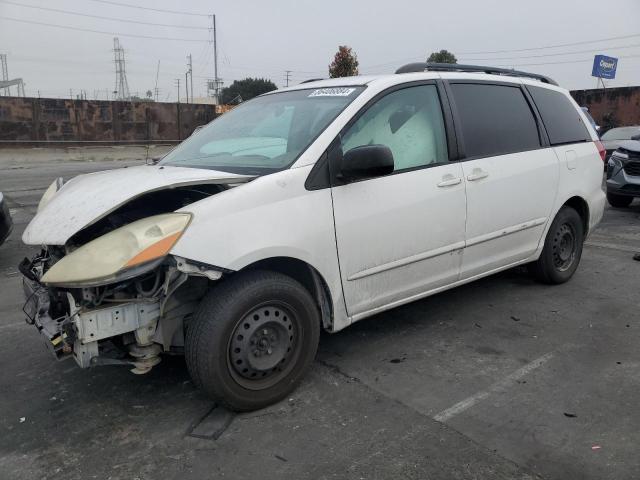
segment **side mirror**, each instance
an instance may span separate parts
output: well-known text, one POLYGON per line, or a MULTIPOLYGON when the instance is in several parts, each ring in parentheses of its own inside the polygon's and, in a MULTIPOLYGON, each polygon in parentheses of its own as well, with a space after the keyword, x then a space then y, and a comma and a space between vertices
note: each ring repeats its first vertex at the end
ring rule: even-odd
POLYGON ((640 141, 640 134, 636 135, 635 135, 631 137, 631 141, 632 140, 640 141))
POLYGON ((387 175, 394 171, 394 161, 392 152, 389 147, 382 145, 364 145, 352 149, 346 152, 343 156, 341 164, 341 175, 345 180, 350 181, 387 175))

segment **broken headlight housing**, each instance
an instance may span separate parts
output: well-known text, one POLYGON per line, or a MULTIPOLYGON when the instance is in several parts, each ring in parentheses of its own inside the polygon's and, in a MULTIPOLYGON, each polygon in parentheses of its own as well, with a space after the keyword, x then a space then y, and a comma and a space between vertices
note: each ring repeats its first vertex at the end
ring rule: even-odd
POLYGON ((191 215, 186 213, 170 213, 150 217, 134 222, 104 235, 80 247, 64 257, 52 266, 42 277, 41 282, 48 285, 72 288, 80 288, 104 285, 136 277, 158 266, 178 240, 190 222, 191 215))

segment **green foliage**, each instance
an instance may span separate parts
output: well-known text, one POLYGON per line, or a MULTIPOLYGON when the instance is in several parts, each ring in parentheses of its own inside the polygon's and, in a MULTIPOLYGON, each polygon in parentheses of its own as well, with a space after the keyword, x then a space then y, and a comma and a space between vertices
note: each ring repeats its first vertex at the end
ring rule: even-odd
POLYGON ((329 66, 329 74, 330 78, 337 78, 341 77, 354 76, 358 75, 358 67, 359 63, 355 53, 353 53, 352 48, 347 46, 339 46, 337 53, 336 53, 332 62, 329 66))
POLYGON ((427 59, 427 62, 432 63, 450 63, 454 64, 458 62, 454 54, 446 50, 443 49, 438 52, 432 52, 427 59))
POLYGON ((221 104, 237 104, 250 99, 267 92, 272 91, 277 89, 277 86, 270 80, 262 78, 246 78, 242 80, 236 80, 228 87, 221 89, 221 104))

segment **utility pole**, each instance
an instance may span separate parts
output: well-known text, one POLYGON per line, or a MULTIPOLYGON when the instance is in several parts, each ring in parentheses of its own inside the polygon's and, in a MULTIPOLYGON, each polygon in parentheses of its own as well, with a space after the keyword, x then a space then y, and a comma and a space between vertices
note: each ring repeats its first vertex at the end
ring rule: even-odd
POLYGON ((290 76, 292 72, 291 70, 285 70, 285 77, 286 85, 284 86, 288 87, 289 86, 290 76))
POLYGON ((218 75, 218 64, 217 43, 216 20, 216 16, 215 13, 212 17, 212 26, 210 39, 209 41, 213 44, 214 54, 214 93, 215 105, 219 104, 219 91, 220 81, 218 75))
POLYGON ((193 84, 193 75, 192 60, 192 56, 190 53, 187 57, 188 62, 187 67, 188 65, 188 73, 190 81, 191 102, 192 104, 193 102, 194 95, 193 84))
POLYGON ((159 71, 160 65, 160 60, 158 60, 158 64, 157 68, 155 86, 154 91, 155 97, 155 101, 158 102, 158 93, 159 95, 158 86, 159 71))
POLYGON ((180 78, 178 78, 175 80, 175 84, 177 88, 177 103, 180 103, 180 78))
POLYGON ((185 72, 185 85, 186 99, 186 103, 189 103, 189 87, 188 76, 188 72, 185 72))

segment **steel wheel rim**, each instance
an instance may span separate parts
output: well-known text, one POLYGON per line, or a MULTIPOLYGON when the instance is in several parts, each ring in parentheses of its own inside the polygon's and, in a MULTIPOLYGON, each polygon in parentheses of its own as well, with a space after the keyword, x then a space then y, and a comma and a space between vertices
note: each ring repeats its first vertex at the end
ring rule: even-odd
POLYGON ((575 230, 569 223, 563 223, 558 229, 554 237, 553 248, 553 263, 555 268, 559 271, 563 272, 569 269, 573 264, 576 257, 577 245, 575 230))
POLYGON ((292 307, 282 302, 266 302, 253 308, 240 318, 236 324, 229 342, 227 351, 228 369, 231 376, 240 386, 253 390, 260 390, 268 388, 276 384, 288 375, 295 364, 300 353, 299 345, 300 327, 297 315, 292 307))

